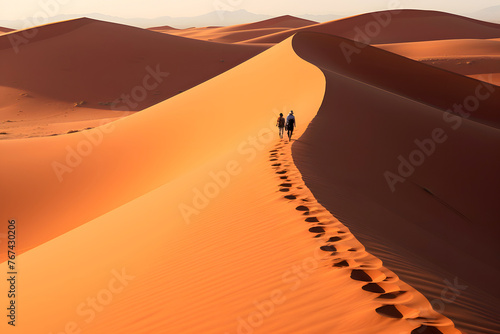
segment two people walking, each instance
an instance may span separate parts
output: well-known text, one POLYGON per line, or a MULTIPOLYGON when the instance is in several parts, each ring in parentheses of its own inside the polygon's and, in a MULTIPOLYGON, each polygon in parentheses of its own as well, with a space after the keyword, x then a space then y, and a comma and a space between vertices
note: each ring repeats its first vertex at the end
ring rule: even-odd
POLYGON ((283 138, 284 129, 285 131, 286 129, 289 140, 291 140, 291 137, 293 133, 294 128, 296 127, 296 123, 294 114, 292 109, 286 119, 284 118, 282 113, 280 113, 280 115, 278 119, 277 120, 277 125, 279 129, 279 132, 280 138, 283 138))

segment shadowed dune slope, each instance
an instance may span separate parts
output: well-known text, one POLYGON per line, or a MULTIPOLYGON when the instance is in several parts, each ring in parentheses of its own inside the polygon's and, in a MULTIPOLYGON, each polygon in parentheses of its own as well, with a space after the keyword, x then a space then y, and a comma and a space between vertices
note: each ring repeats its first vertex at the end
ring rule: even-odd
POLYGON ((455 40, 427 41, 419 42, 383 44, 374 46, 427 64, 472 77, 500 86, 500 41, 496 39, 457 39, 455 40))
POLYGON ((429 58, 454 57, 481 56, 488 57, 500 56, 500 40, 496 39, 452 39, 450 40, 427 41, 406 43, 379 44, 373 46, 395 53, 402 55, 406 57, 419 60, 429 58))
POLYGON ((302 54, 319 66, 334 66, 333 70, 339 74, 347 76, 420 103, 436 107, 443 110, 448 110, 455 114, 468 114, 468 119, 497 128, 500 126, 499 100, 497 86, 487 84, 480 81, 434 67, 426 65, 380 49, 358 44, 348 40, 324 34, 316 34, 325 40, 328 36, 339 43, 318 43, 310 53, 302 49, 302 54), (458 108, 454 105, 465 103, 464 107, 458 108), (481 98, 480 102, 476 106, 475 100, 481 98), (453 87, 453 89, 441 89, 444 87, 453 87), (397 73, 397 75, 386 75, 389 73, 397 73), (471 98, 478 95, 476 99, 471 98))
POLYGON ((476 20, 447 13, 434 11, 412 10, 390 10, 359 15, 306 27, 289 30, 245 41, 245 43, 277 43, 290 36, 300 31, 306 31, 326 33, 343 37, 368 44, 394 43, 431 40, 454 39, 496 38, 500 37, 500 25, 476 20))
POLYGON ((435 307, 454 320, 460 329, 468 333, 498 333, 499 287, 497 283, 499 246, 496 240, 500 218, 497 200, 500 181, 498 174, 500 167, 500 133, 498 126, 500 103, 499 87, 489 85, 367 46, 347 64, 340 48, 340 44, 354 42, 327 35, 303 33, 295 36, 294 43, 303 43, 297 50, 298 55, 319 66, 327 77, 327 91, 321 108, 301 139, 293 145, 294 160, 308 186, 323 205, 352 230, 357 237, 390 268, 425 294, 435 307), (471 111, 471 117, 462 117, 444 112, 455 104, 467 104, 478 100, 477 114, 471 111))
POLYGON ((211 78, 260 53, 265 48, 253 46, 224 45, 186 39, 123 25, 83 18, 46 25, 2 35, 0 39, 0 86, 22 89, 33 95, 48 97, 54 100, 71 102, 86 101, 85 106, 106 110, 99 102, 107 103, 115 101, 125 94, 129 95, 130 102, 119 103, 119 107, 125 106, 130 110, 141 110, 177 94, 211 78), (136 87, 143 87, 148 93, 145 97, 137 92, 131 97, 132 90, 136 87), (157 73, 157 77, 151 78, 150 71, 157 73), (150 79, 146 83, 144 78, 149 75, 150 79), (33 38, 24 38, 35 34, 33 38), (12 46, 13 41, 17 48, 12 46))
POLYGON ((0 27, 0 34, 1 34, 13 31, 13 29, 2 27, 0 27))
POLYGON ((93 127, 116 118, 126 116, 132 111, 138 111, 160 102, 195 86, 233 67, 263 51, 263 47, 219 44, 177 37, 128 26, 82 18, 37 27, 0 36, 0 93, 4 97, 0 103, 0 120, 4 122, 5 135, 0 136, 8 139, 32 136, 48 136, 93 127))

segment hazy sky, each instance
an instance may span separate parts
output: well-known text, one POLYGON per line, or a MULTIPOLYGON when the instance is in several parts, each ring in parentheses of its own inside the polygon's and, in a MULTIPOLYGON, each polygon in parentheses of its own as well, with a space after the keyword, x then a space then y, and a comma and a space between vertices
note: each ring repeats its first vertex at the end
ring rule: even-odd
POLYGON ((166 0, 18 0, 14 1, 0 0, 0 19, 7 20, 16 20, 32 17, 37 13, 42 11, 52 16, 60 14, 80 14, 99 13, 113 16, 150 18, 162 16, 196 16, 220 9, 233 10, 244 9, 253 13, 274 15, 326 14, 351 15, 372 11, 389 9, 393 3, 399 3, 402 8, 432 9, 462 14, 470 13, 491 6, 500 5, 500 0, 358 0, 218 0, 184 0, 180 1, 166 0))

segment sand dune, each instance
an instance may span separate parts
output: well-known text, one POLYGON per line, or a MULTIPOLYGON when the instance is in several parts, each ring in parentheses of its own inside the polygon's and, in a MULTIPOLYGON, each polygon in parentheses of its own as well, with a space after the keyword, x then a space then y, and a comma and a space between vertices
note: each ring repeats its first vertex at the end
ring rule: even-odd
POLYGON ((215 44, 156 33, 142 29, 88 19, 77 19, 34 28, 27 31, 17 31, 0 37, 0 91, 4 94, 0 111, 3 121, 12 121, 6 125, 6 134, 1 138, 10 138, 56 134, 97 126, 102 119, 111 119, 128 115, 128 111, 142 110, 203 82, 262 52, 263 47, 215 44), (25 35, 36 30, 36 36, 26 40, 25 35), (90 121, 75 128, 74 124, 86 119, 90 121), (63 124, 58 128, 48 124, 63 124), (45 123, 40 124, 40 119, 47 119, 45 123))
MULTIPOLYGON (((320 107, 329 89, 324 73, 318 68, 323 50, 310 50, 323 36, 305 34, 289 39, 229 71, 186 92, 126 118, 86 132, 54 137, 4 141, 0 143, 0 154, 9 158, 0 169, 11 195, 2 202, 2 222, 14 211, 18 222, 20 247, 26 251, 18 258, 23 264, 23 293, 19 299, 24 319, 15 330, 26 332, 53 332, 80 329, 90 333, 130 332, 139 333, 237 333, 258 331, 264 333, 459 333, 450 320, 432 310, 431 305, 421 294, 400 280, 396 274, 382 266, 381 261, 368 253, 347 228, 316 202, 293 165, 289 144, 278 139, 274 125, 276 113, 293 108, 301 116, 297 136, 301 135, 320 107), (66 159, 66 147, 76 147, 103 132, 103 139, 60 184, 51 169, 52 162, 66 159), (187 216, 178 210, 182 204, 198 206, 196 212, 187 216), (196 205, 198 191, 206 192, 205 204, 196 205), (42 307, 48 300, 58 300, 50 307, 42 307), (12 153, 29 149, 23 157, 12 153), (228 127, 228 118, 236 125, 228 127)), ((10 326, 5 333, 14 332, 10 326)))
POLYGON ((466 40, 453 40, 431 41, 408 43, 398 43, 375 45, 380 48, 434 66, 489 82, 493 84, 500 85, 500 81, 498 76, 500 73, 500 41, 497 39, 484 40, 480 39, 466 40))
POLYGON ((417 10, 393 10, 360 15, 296 29, 293 29, 245 41, 245 43, 277 43, 300 31, 305 31, 326 33, 358 41, 367 44, 380 44, 449 39, 500 38, 500 25, 476 20, 442 12, 417 10), (415 29, 416 25, 420 28, 415 29))
POLYGON ((13 29, 2 27, 0 27, 0 34, 1 34, 13 31, 13 29))
POLYGON ((327 92, 321 108, 301 140, 294 144, 293 156, 306 184, 323 205, 351 229, 367 247, 412 285, 416 286, 467 333, 497 333, 499 320, 495 310, 499 304, 499 292, 495 277, 499 275, 496 256, 500 250, 495 238, 499 217, 495 194, 500 184, 497 176, 500 160, 495 152, 500 144, 497 113, 500 108, 500 98, 498 88, 366 46, 347 67, 340 47, 341 43, 353 43, 333 36, 302 33, 294 38, 294 42, 308 43, 298 54, 306 59, 314 58, 327 77, 327 92), (476 112, 488 115, 490 122, 474 118, 474 111, 467 117, 452 116, 444 112, 454 105, 479 100, 478 92, 489 96, 480 102, 476 112), (388 170, 402 182, 387 181, 388 170))
POLYGON ((285 31, 292 29, 304 27, 317 24, 316 22, 295 17, 288 15, 278 17, 253 23, 236 25, 224 27, 216 27, 194 28, 179 30, 174 30, 169 27, 160 27, 150 28, 149 30, 157 31, 179 36, 203 40, 225 43, 234 43, 285 31))

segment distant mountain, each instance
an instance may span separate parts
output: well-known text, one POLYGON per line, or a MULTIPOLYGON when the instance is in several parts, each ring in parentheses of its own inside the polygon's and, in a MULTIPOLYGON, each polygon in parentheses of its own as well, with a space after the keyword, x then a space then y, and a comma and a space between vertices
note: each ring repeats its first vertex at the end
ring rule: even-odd
POLYGON ((477 19, 490 22, 496 23, 500 23, 500 5, 495 6, 489 7, 473 13, 465 16, 477 19))
MULTIPOLYGON (((123 24, 145 28, 157 26, 163 26, 167 25, 176 28, 181 28, 215 26, 225 26, 259 21, 271 18, 273 16, 254 14, 241 9, 237 11, 216 11, 204 15, 193 17, 177 17, 163 16, 155 18, 125 18, 95 13, 91 13, 83 15, 76 15, 67 14, 51 17, 47 23, 73 19, 84 16, 92 19, 123 24)), ((0 20, 0 25, 17 29, 25 28, 25 22, 21 20, 16 21, 0 20)))
MULTIPOLYGON (((193 17, 177 17, 163 16, 155 18, 125 18, 95 13, 91 13, 83 15, 72 15, 68 14, 51 17, 47 23, 73 19, 84 16, 92 19, 123 24, 144 28, 163 26, 169 26, 175 28, 182 29, 192 27, 223 26, 227 26, 246 23, 250 23, 269 19, 275 16, 256 14, 243 10, 235 11, 215 11, 204 15, 193 17)), ((309 15, 296 15, 294 16, 318 22, 330 21, 342 17, 337 15, 309 15)), ((3 26, 18 29, 27 27, 23 20, 12 21, 8 20, 0 20, 0 26, 3 26)))

